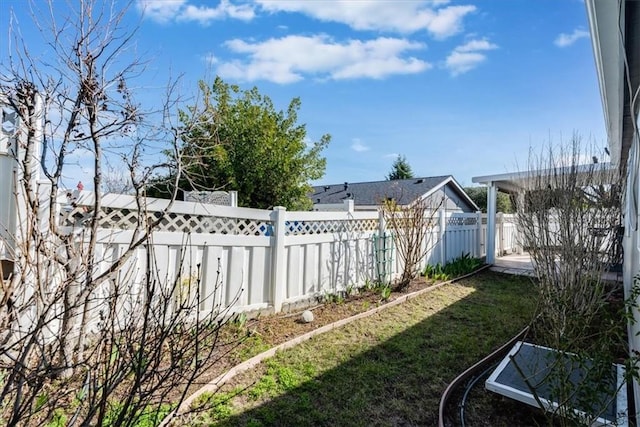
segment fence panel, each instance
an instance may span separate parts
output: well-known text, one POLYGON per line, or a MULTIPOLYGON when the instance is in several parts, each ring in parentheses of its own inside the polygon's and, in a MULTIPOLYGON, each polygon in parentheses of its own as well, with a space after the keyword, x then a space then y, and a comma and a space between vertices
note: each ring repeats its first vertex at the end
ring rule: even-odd
MULTIPOLYGON (((144 215, 140 212, 139 202, 132 196, 108 194, 103 197, 99 221, 99 235, 96 250, 97 274, 106 271, 131 245, 144 222, 161 219, 146 245, 140 246, 100 290, 106 296, 112 289, 127 287, 128 302, 119 308, 123 317, 134 311, 139 301, 148 258, 158 280, 173 289, 177 299, 186 292, 195 292, 192 285, 200 276, 200 311, 207 312, 231 307, 233 312, 272 308, 278 310, 282 303, 293 303, 325 294, 337 293, 378 279, 375 254, 380 240, 375 238, 381 231, 380 214, 374 211, 298 212, 279 211, 279 217, 272 211, 203 204, 198 202, 170 202, 166 200, 146 198, 141 201, 144 215), (283 249, 279 260, 274 259, 276 243, 276 222, 274 218, 281 218, 283 249), (284 273, 275 275, 274 268, 282 269, 284 273)), ((486 239, 486 224, 478 222, 479 214, 445 213, 435 215, 423 243, 426 255, 418 267, 422 270, 426 264, 446 263, 466 253, 481 257, 486 239)), ((60 225, 69 232, 84 230, 93 208, 94 194, 85 190, 62 195, 51 207, 59 212, 60 225)), ((404 267, 396 249, 384 253, 391 258, 392 269, 391 280, 398 278, 404 267)), ((511 243, 516 233, 510 229, 504 234, 511 243)), ((506 227, 516 227, 512 222, 506 227)))
POLYGON ((375 279, 373 236, 378 231, 378 212, 287 212, 285 247, 285 253, 287 269, 285 303, 291 303, 323 294, 334 294, 346 290, 348 286, 360 287, 367 281, 375 279))
POLYGON ((500 235, 501 240, 498 245, 495 246, 500 249, 498 256, 501 256, 505 254, 517 252, 520 246, 516 220, 516 216, 513 214, 501 214, 500 217, 501 221, 497 226, 499 227, 501 232, 495 234, 500 235))
POLYGON ((477 231, 478 223, 478 215, 475 213, 448 213, 446 219, 446 226, 444 239, 445 251, 445 259, 443 265, 463 255, 468 254, 471 256, 476 256, 476 249, 478 245, 478 235, 477 231))
MULTIPOLYGON (((199 292, 201 297, 200 310, 207 311, 233 306, 233 312, 267 308, 274 301, 270 278, 272 229, 269 211, 208 205, 190 202, 177 202, 150 237, 148 245, 152 251, 153 268, 157 273, 158 280, 167 286, 188 287, 199 276, 201 280, 199 292), (184 230, 197 230, 190 233, 184 230)), ((100 235, 98 241, 103 248, 97 248, 97 254, 111 253, 111 257, 98 260, 103 271, 128 248, 133 239, 139 215, 136 203, 130 196, 109 195, 103 199, 100 235), (118 247, 116 252, 108 247, 118 247)), ((76 199, 62 207, 61 223, 70 231, 85 224, 82 219, 93 202, 92 193, 82 192, 71 196, 76 199)), ((140 247, 126 264, 116 282, 139 283, 146 266, 141 263, 147 256, 145 247, 140 247), (138 272, 131 281, 131 274, 138 272)), ((147 199, 148 217, 153 217, 168 207, 167 201, 156 199, 147 199)), ((184 291, 177 289, 176 296, 184 291)))

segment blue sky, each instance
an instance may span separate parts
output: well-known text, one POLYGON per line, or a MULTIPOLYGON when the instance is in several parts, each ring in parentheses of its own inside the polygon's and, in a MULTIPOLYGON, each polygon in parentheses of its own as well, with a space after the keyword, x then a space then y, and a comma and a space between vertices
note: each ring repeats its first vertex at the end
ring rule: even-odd
MULTIPOLYGON (((327 159, 326 176, 317 183, 355 182, 384 179, 398 153, 406 156, 417 176, 452 174, 462 185, 470 185, 472 176, 507 172, 526 162, 529 147, 538 148, 549 141, 568 140, 574 131, 604 147, 605 132, 584 3, 580 0, 473 0, 466 1, 372 0, 294 0, 268 1, 135 0, 126 21, 140 27, 136 36, 136 49, 150 65, 136 83, 142 89, 142 102, 153 104, 163 96, 163 83, 171 76, 183 74, 179 87, 186 97, 195 95, 197 80, 218 75, 245 88, 256 86, 282 110, 294 96, 302 99, 299 121, 306 124, 309 138, 316 141, 324 132, 332 135, 332 143, 324 153, 327 159)), ((28 23, 26 0, 4 0, 0 2, 0 58, 6 60, 9 11, 13 10, 21 25, 28 23)), ((33 30, 23 30, 25 42, 31 46, 38 41, 33 30)), ((55 0, 55 14, 67 14, 67 1, 55 0)))

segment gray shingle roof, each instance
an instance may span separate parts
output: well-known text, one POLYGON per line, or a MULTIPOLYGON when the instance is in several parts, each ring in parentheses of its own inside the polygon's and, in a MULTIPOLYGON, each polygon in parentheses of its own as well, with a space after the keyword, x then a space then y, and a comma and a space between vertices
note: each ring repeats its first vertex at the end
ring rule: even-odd
POLYGON ((451 177, 451 175, 427 177, 422 177, 400 180, 388 180, 371 182, 349 183, 345 183, 313 187, 313 192, 310 196, 314 204, 326 204, 341 203, 346 199, 353 199, 355 205, 378 205, 382 201, 391 198, 395 199, 399 204, 407 204, 438 186, 451 177))

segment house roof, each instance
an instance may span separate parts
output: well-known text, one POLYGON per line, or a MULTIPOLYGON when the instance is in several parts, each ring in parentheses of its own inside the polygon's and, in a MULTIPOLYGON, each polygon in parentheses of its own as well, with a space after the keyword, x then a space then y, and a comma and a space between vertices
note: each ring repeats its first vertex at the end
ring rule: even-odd
POLYGON ((532 179, 543 176, 552 175, 560 173, 572 174, 577 173, 577 176, 589 176, 595 174, 607 174, 603 176, 614 176, 610 174, 615 168, 609 163, 600 163, 596 164, 587 164, 572 166, 560 167, 552 169, 528 170, 490 175, 473 177, 471 182, 486 185, 494 185, 499 189, 509 193, 516 193, 527 187, 532 179))
POLYGON ((444 176, 422 177, 400 180, 389 180, 369 182, 346 183, 318 186, 313 186, 313 193, 309 195, 314 204, 329 204, 340 203, 348 199, 353 199, 355 205, 364 206, 372 206, 379 205, 381 201, 392 198, 399 204, 408 204, 421 197, 427 197, 448 183, 472 208, 477 209, 475 204, 451 175, 444 176))

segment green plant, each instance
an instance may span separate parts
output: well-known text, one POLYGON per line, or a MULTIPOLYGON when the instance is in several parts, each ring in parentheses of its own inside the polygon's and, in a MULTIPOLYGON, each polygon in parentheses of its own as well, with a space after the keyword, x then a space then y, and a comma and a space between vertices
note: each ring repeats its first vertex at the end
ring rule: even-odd
POLYGON ((351 283, 347 285, 345 291, 345 297, 348 298, 357 292, 357 287, 352 283, 351 283))
POLYGON ((363 288, 368 291, 374 290, 376 287, 376 282, 373 281, 368 278, 364 280, 366 281, 365 282, 363 288))
POLYGON ((439 262, 435 265, 427 264, 424 269, 423 272, 423 276, 425 276, 425 278, 429 279, 440 280, 437 278, 444 274, 442 265, 439 262))
POLYGON ((380 290, 380 294, 381 298, 383 301, 387 301, 390 298, 391 294, 391 287, 387 285, 387 286, 382 287, 380 290))
POLYGON ((315 371, 313 366, 304 364, 298 369, 294 369, 279 362, 271 358, 266 364, 267 368, 266 372, 255 385, 247 392, 252 399, 258 399, 267 396, 274 396, 280 393, 292 390, 298 386, 303 381, 312 376, 315 371))
MULTIPOLYGON (((135 424, 132 424, 136 427, 156 427, 164 417, 173 409, 172 405, 166 404, 161 404, 160 406, 150 405, 140 409, 135 414, 135 416, 127 416, 128 419, 135 418, 136 420, 135 424)), ((110 405, 102 424, 103 427, 109 427, 115 425, 119 425, 118 420, 123 410, 125 410, 121 403, 114 403, 110 405)))
POLYGON ((423 271, 424 278, 442 281, 446 281, 453 277, 458 277, 472 272, 479 268, 482 264, 482 259, 471 257, 469 253, 466 253, 455 259, 443 266, 439 263, 435 265, 426 265, 423 271))
POLYGON ((241 361, 247 360, 252 357, 266 350, 270 347, 268 343, 265 342, 261 335, 253 333, 245 339, 242 344, 239 348, 237 352, 238 356, 241 361))
POLYGON ((345 299, 344 295, 340 292, 332 293, 334 292, 325 291, 323 296, 322 297, 322 302, 326 304, 340 304, 344 303, 345 299))
POLYGON ((385 287, 389 286, 390 284, 391 283, 380 281, 374 281, 372 282, 371 282, 369 290, 373 291, 374 292, 378 292, 385 287))
POLYGON ((67 425, 67 418, 63 410, 59 409, 56 409, 53 413, 51 421, 49 421, 46 425, 46 427, 63 427, 67 425))
POLYGON ((242 312, 235 316, 233 323, 239 330, 244 330, 246 327, 246 323, 247 325, 248 318, 246 313, 242 312))
POLYGON ((199 425, 203 425, 210 424, 223 419, 229 418, 233 413, 233 408, 231 404, 231 400, 240 393, 241 389, 237 388, 230 392, 206 392, 202 394, 195 400, 191 406, 192 410, 196 410, 203 408, 210 408, 199 415, 196 420, 199 425))
POLYGON ((256 400, 264 396, 268 396, 272 395, 277 386, 276 378, 272 375, 268 374, 261 377, 260 379, 248 392, 249 397, 256 400))
POLYGON ((299 381, 296 375, 290 368, 283 366, 279 366, 276 371, 278 382, 284 391, 294 389, 298 385, 299 381))
POLYGON ((464 275, 472 272, 481 266, 483 263, 481 259, 471 257, 469 253, 464 253, 459 257, 448 263, 442 269, 444 273, 451 277, 456 277, 464 275))
POLYGON ((409 179, 414 177, 411 167, 407 160, 405 156, 399 154, 394 162, 393 162, 391 170, 387 176, 387 180, 392 180, 409 179))
POLYGON ((246 427, 262 427, 264 424, 260 421, 255 419, 251 419, 247 422, 246 427))
POLYGON ((307 182, 323 177, 327 161, 321 154, 328 145, 331 138, 329 134, 322 135, 318 141, 310 141, 304 124, 298 123, 298 113, 301 107, 300 98, 292 99, 285 111, 277 110, 270 98, 260 93, 257 87, 245 91, 236 85, 225 83, 220 77, 216 77, 212 85, 200 80, 198 98, 191 106, 180 111, 179 116, 182 126, 180 155, 182 163, 178 163, 173 152, 168 152, 168 162, 172 165, 169 176, 159 177, 155 186, 147 190, 152 196, 163 195, 167 190, 172 191, 176 179, 181 189, 219 188, 228 184, 238 191, 238 205, 266 209, 271 206, 284 206, 288 209, 306 209, 311 207, 311 200, 307 195, 311 188, 307 182), (179 169, 181 176, 174 176, 179 169))

